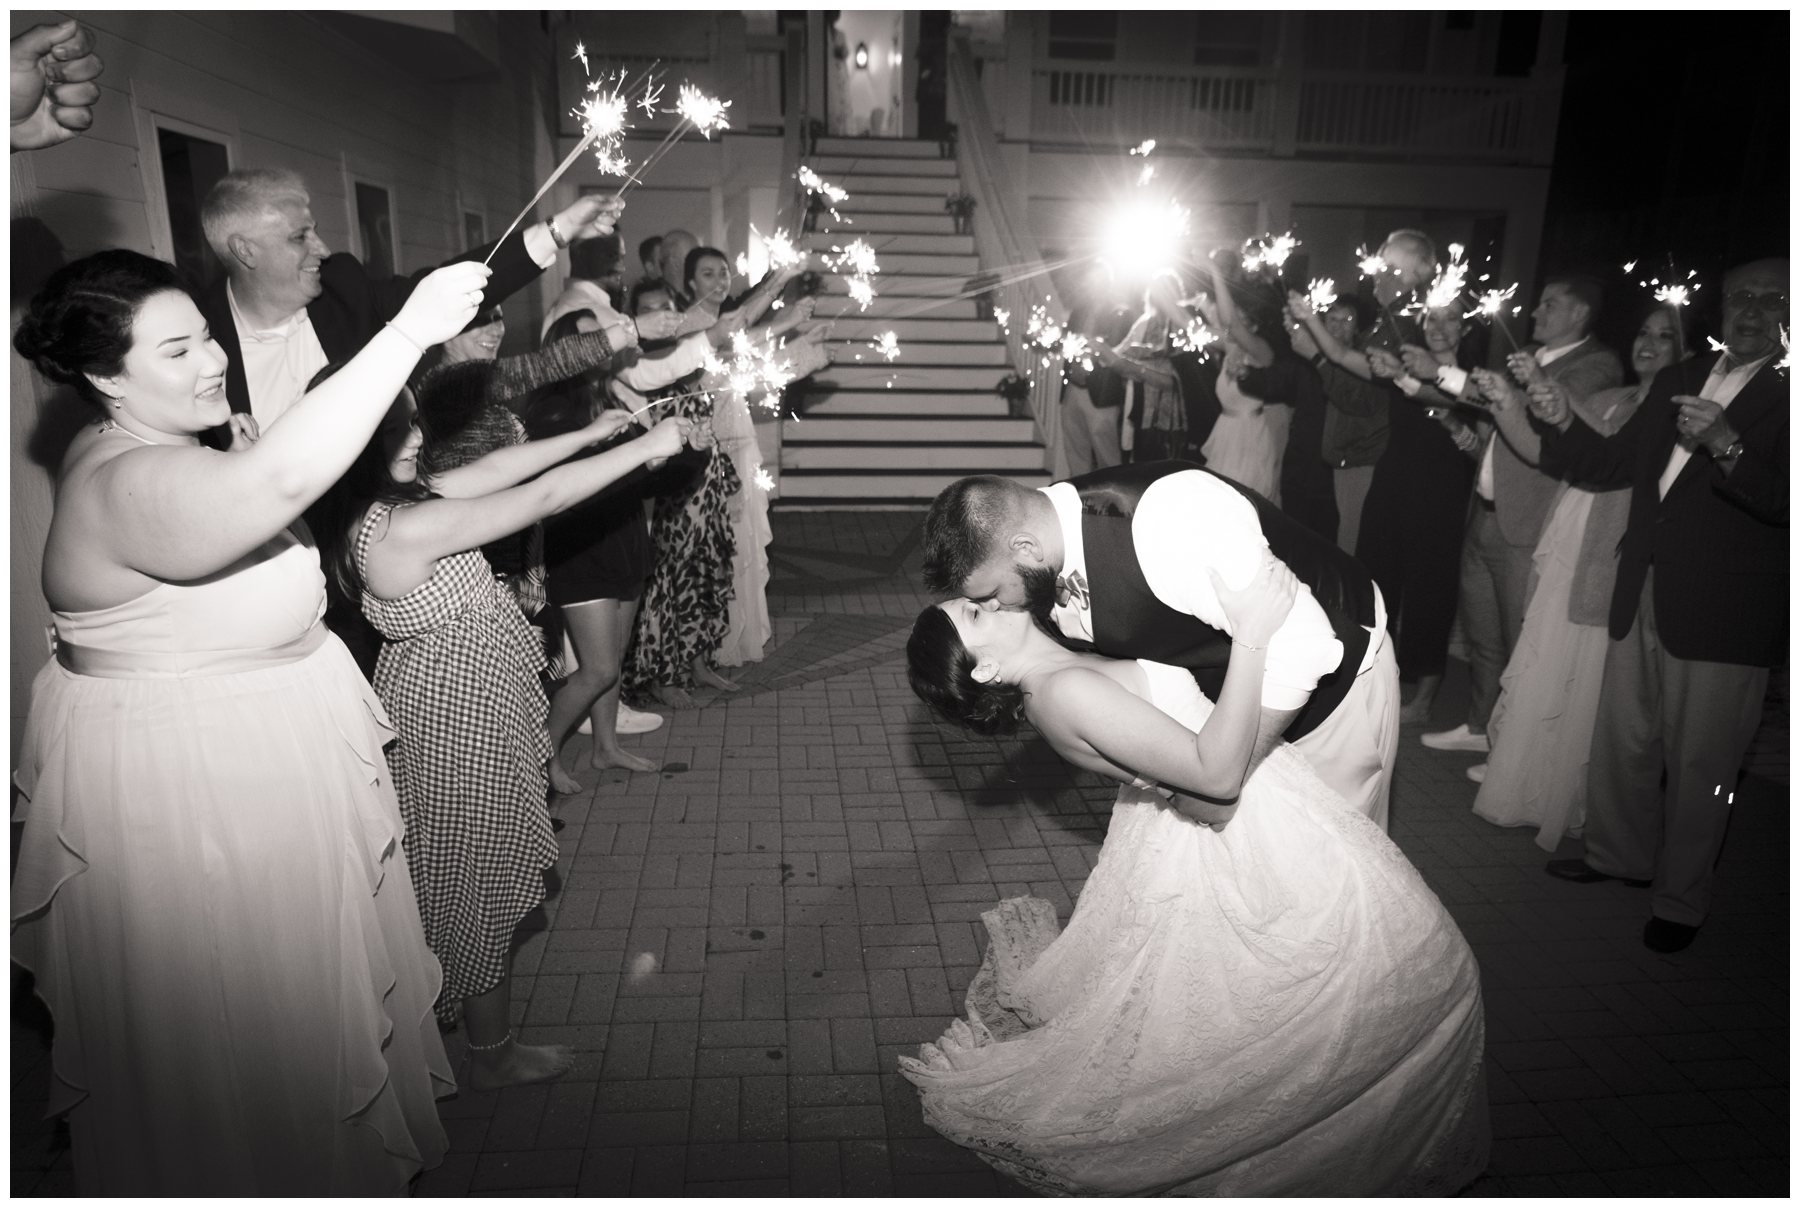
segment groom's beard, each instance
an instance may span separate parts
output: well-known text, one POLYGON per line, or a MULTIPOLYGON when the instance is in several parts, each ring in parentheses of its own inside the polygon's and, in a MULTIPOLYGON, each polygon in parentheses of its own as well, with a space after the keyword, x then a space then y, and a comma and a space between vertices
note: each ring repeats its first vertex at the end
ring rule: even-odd
POLYGON ((1056 604, 1056 593, 1057 573, 1047 566, 1040 565, 1019 568, 1025 599, 1025 607, 1042 625, 1052 630, 1056 628, 1050 619, 1052 611, 1056 604))

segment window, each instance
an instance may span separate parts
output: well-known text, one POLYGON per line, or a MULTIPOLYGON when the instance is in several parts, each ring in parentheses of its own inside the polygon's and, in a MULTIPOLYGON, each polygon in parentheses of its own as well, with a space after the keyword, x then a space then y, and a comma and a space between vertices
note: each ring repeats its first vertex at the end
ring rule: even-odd
POLYGON ((1304 66, 1310 70, 1337 70, 1383 72, 1424 72, 1430 41, 1431 14, 1424 12, 1344 12, 1328 11, 1307 11, 1304 29, 1304 66))
POLYGON ((1072 59, 1111 62, 1115 57, 1118 32, 1118 18, 1116 13, 1087 11, 1052 12, 1049 22, 1049 57, 1056 59, 1072 59))
POLYGON ((171 258, 195 289, 204 290, 218 275, 222 268, 205 240, 200 219, 201 204, 208 191, 229 170, 228 153, 224 144, 158 125, 156 129, 162 184, 171 235, 171 258))
POLYGON ((1262 62, 1265 31, 1268 14, 1262 12, 1200 11, 1196 17, 1196 37, 1193 60, 1195 66, 1254 67, 1262 62))
POLYGON ((354 183, 355 216, 361 240, 361 257, 368 277, 373 280, 384 280, 394 277, 397 267, 395 252, 394 225, 389 192, 385 187, 359 180, 354 183))

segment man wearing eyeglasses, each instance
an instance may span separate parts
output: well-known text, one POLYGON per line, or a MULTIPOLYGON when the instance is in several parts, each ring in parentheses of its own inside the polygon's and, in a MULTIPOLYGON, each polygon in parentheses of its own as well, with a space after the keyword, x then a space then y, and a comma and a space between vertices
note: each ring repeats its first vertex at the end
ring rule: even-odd
POLYGON ((1603 438, 1570 413, 1566 394, 1551 387, 1533 387, 1530 408, 1544 430, 1543 467, 1588 488, 1632 487, 1630 519, 1621 546, 1610 615, 1610 641, 1589 770, 1585 860, 1551 860, 1549 873, 1578 883, 1616 879, 1653 887, 1652 912, 1644 932, 1645 946, 1665 954, 1688 947, 1706 915, 1740 766, 1758 725, 1770 668, 1785 656, 1788 584, 1787 494, 1789 419, 1784 347, 1790 266, 1785 258, 1739 265, 1725 275, 1721 353, 1668 367, 1657 376, 1642 407, 1617 435, 1603 438))

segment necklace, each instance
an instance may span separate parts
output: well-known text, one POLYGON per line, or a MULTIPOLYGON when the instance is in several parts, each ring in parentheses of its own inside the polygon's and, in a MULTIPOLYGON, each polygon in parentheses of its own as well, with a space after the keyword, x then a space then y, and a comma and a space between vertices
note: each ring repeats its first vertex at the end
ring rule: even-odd
POLYGON ((99 432, 117 431, 133 438, 146 445, 157 446, 159 442, 148 439, 116 423, 110 419, 102 420, 99 428, 99 432))

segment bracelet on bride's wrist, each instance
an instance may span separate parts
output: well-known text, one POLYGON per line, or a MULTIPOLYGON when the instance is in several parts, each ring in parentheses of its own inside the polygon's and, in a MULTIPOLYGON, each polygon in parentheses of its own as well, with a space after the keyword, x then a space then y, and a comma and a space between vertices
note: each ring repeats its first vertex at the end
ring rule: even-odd
POLYGON ((1232 644, 1248 650, 1260 652, 1266 652, 1267 646, 1265 645, 1259 646, 1240 641, 1234 638, 1232 644))

